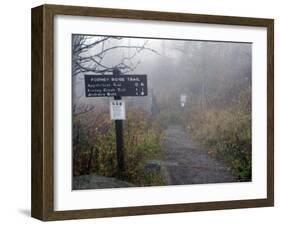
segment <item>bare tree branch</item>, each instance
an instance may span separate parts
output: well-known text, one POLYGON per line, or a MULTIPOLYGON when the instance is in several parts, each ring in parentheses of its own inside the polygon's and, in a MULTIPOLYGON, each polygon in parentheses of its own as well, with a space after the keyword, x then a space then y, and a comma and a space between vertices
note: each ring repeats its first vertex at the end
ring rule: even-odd
POLYGON ((78 112, 75 112, 73 113, 75 117, 80 116, 89 112, 93 111, 95 108, 95 106, 91 106, 93 107, 88 107, 82 111, 78 112))
POLYGON ((158 52, 153 49, 146 47, 148 41, 144 42, 141 46, 133 45, 135 46, 124 45, 120 45, 110 46, 106 45, 111 39, 116 40, 121 40, 123 37, 112 37, 110 36, 104 37, 91 43, 91 37, 89 36, 78 35, 73 42, 73 76, 76 76, 82 73, 88 72, 92 72, 100 74, 103 74, 107 72, 112 72, 114 68, 118 67, 123 73, 127 73, 133 71, 139 65, 140 61, 133 63, 133 59, 142 51, 149 51, 155 54, 159 55, 158 52), (111 52, 119 49, 132 49, 136 50, 128 57, 123 57, 120 62, 115 65, 106 65, 103 61, 107 53, 111 52), (101 49, 96 53, 91 53, 93 49, 98 47, 99 45, 101 49), (84 54, 88 52, 88 55, 84 54))

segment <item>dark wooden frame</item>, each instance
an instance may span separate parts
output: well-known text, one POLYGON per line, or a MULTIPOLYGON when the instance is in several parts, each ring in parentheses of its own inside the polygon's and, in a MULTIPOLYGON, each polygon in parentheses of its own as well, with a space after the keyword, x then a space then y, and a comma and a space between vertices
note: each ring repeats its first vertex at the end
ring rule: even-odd
POLYGON ((274 205, 274 19, 269 19, 204 15, 130 10, 97 8, 54 5, 43 5, 32 9, 32 188, 31 213, 32 217, 45 221, 56 220, 107 217, 149 214, 153 214, 194 211, 227 209, 272 206, 274 205), (53 68, 54 64, 53 60, 54 48, 54 15, 92 16, 99 17, 121 18, 150 20, 204 23, 231 25, 254 26, 267 28, 267 198, 261 199, 196 203, 190 203, 163 205, 97 209, 85 210, 54 211, 54 201, 53 180, 54 176, 53 161, 53 128, 54 118, 53 114, 54 108, 53 101, 54 89, 53 68))

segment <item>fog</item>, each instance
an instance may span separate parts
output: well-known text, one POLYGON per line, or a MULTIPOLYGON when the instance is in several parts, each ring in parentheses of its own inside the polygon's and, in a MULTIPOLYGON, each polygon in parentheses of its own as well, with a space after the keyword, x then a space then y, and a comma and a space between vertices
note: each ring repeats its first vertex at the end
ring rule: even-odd
MULTIPOLYGON (((240 92, 251 87, 251 75, 252 47, 251 43, 223 42, 192 40, 177 40, 115 37, 97 36, 82 36, 85 38, 83 44, 79 44, 86 49, 75 55, 73 51, 73 64, 80 59, 88 59, 80 62, 80 65, 83 70, 74 73, 75 67, 73 66, 73 105, 76 106, 73 113, 81 111, 86 106, 97 105, 108 105, 108 97, 90 98, 85 98, 84 81, 84 74, 111 74, 113 68, 118 67, 123 74, 146 74, 148 79, 148 97, 126 97, 128 106, 139 107, 151 112, 153 104, 157 105, 158 110, 176 109, 180 107, 180 95, 186 95, 186 106, 191 105, 198 105, 219 108, 231 103, 240 92)), ((73 35, 73 41, 74 45, 77 37, 82 35, 73 35)))

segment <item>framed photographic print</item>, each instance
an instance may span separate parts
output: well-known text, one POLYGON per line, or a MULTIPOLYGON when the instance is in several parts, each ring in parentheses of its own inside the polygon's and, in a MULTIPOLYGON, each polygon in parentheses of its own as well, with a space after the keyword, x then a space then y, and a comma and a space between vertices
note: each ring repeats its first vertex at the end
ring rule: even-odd
POLYGON ((274 202, 274 39, 274 20, 270 19, 188 14, 54 5, 43 5, 32 9, 32 216, 43 221, 149 214, 273 206, 274 202))

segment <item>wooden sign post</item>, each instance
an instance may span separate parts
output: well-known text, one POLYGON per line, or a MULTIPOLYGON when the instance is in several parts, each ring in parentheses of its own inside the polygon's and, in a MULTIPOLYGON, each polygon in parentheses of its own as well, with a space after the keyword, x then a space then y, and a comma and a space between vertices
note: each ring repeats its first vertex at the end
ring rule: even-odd
MULTIPOLYGON (((120 120, 115 120, 115 124, 116 138, 116 143, 117 159, 118 167, 120 171, 124 171, 125 170, 124 155, 124 149, 123 132, 123 120, 118 119, 120 120)), ((115 98, 114 96, 114 100, 121 100, 121 96, 116 96, 115 98)))
MULTIPOLYGON (((113 97, 117 104, 124 104, 124 101, 121 101, 123 96, 147 96, 147 77, 145 74, 139 75, 131 75, 127 74, 123 76, 118 69, 114 69, 112 75, 85 75, 85 93, 86 97, 113 97)), ((116 142, 116 148, 118 169, 121 174, 125 170, 124 151, 123 128, 123 121, 125 118, 125 111, 123 116, 122 114, 116 118, 113 117, 111 112, 111 119, 115 120, 116 142)), ((123 110, 125 106, 122 106, 123 110)))
MULTIPOLYGON (((125 169, 124 152, 124 147, 123 130, 123 121, 119 119, 117 120, 115 120, 116 141, 116 142, 117 162, 119 171, 123 172, 125 169)), ((113 71, 113 76, 120 76, 120 70, 117 70, 117 69, 113 71)), ((120 100, 123 98, 120 96, 116 96, 115 95, 114 100, 120 100)))

